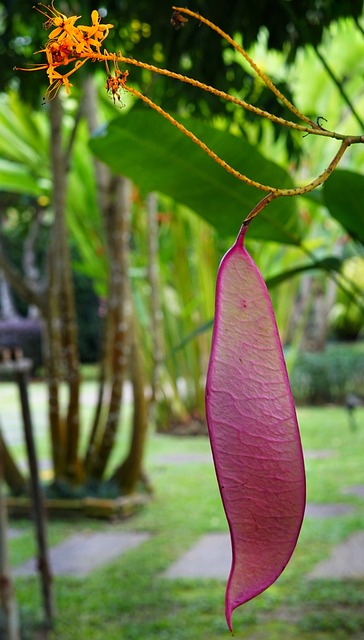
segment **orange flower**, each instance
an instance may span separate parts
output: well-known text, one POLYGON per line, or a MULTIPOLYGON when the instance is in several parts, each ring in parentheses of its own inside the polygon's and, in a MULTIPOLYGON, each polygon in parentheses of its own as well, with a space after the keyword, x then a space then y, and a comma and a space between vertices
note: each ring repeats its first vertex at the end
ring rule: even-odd
POLYGON ((54 66, 63 65, 67 65, 71 62, 80 57, 80 56, 77 52, 75 43, 71 38, 67 36, 60 41, 54 40, 49 41, 46 46, 45 50, 48 62, 54 66))
POLYGON ((57 94, 61 86, 65 86, 66 92, 68 94, 70 94, 70 89, 73 85, 69 82, 69 76, 78 70, 86 61, 85 59, 76 61, 75 65, 68 73, 62 74, 55 70, 53 66, 49 65, 47 70, 47 74, 49 79, 49 86, 43 98, 44 102, 52 100, 57 94))
MULTIPOLYGON (((101 54, 100 50, 101 44, 105 39, 113 25, 109 24, 101 24, 101 18, 97 11, 93 10, 91 14, 92 26, 74 25, 80 16, 72 16, 68 17, 55 9, 53 2, 49 7, 42 3, 35 9, 47 17, 47 21, 43 24, 46 29, 54 27, 50 33, 45 48, 37 52, 46 54, 47 62, 43 64, 37 64, 25 69, 17 69, 28 71, 46 70, 49 82, 49 86, 45 95, 45 101, 53 99, 57 94, 61 86, 65 86, 66 92, 70 93, 71 84, 69 78, 74 73, 89 59, 94 60, 104 60, 107 53, 101 54), (59 67, 69 67, 73 62, 74 64, 70 70, 65 73, 59 71, 59 67)), ((116 97, 120 100, 119 90, 125 86, 128 72, 123 73, 118 69, 115 55, 114 65, 115 69, 115 76, 111 75, 108 69, 108 77, 106 87, 115 102, 116 97)))
POLYGON ((76 21, 82 16, 74 16, 68 17, 63 14, 54 8, 53 1, 50 7, 47 6, 42 3, 38 4, 47 11, 43 11, 37 7, 34 8, 47 17, 48 19, 43 25, 45 29, 49 29, 52 25, 56 27, 49 35, 49 39, 60 38, 64 37, 66 35, 73 35, 78 32, 78 28, 74 26, 76 21))
POLYGON ((101 44, 105 39, 108 35, 110 30, 114 27, 112 24, 100 24, 101 18, 97 11, 98 10, 93 10, 91 14, 92 26, 79 25, 78 29, 85 34, 79 41, 79 45, 85 44, 89 52, 93 53, 92 46, 95 47, 98 53, 100 53, 100 48, 101 44))

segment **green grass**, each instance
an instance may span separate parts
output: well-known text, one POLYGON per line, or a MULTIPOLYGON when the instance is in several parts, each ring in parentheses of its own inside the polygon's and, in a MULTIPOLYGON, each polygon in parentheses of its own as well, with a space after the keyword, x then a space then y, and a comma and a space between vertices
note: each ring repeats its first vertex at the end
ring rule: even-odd
MULTIPOLYGON (((147 542, 84 579, 56 578, 54 586, 58 614, 54 631, 49 636, 50 640, 217 640, 230 637, 224 618, 224 584, 213 580, 186 580, 167 581, 161 577, 162 572, 204 533, 227 530, 212 465, 200 463, 169 465, 157 457, 173 454, 209 452, 209 445, 205 438, 180 438, 150 434, 146 466, 155 487, 155 499, 136 516, 122 523, 108 523, 93 521, 53 521, 49 523, 49 541, 55 544, 76 531, 107 528, 147 531, 152 534, 147 542)), ((364 501, 341 493, 343 488, 356 484, 363 484, 364 409, 357 411, 358 430, 350 431, 345 410, 327 407, 320 409, 300 408, 299 415, 305 451, 328 450, 333 454, 323 459, 307 459, 308 498, 310 502, 345 502, 355 505, 354 514, 324 520, 306 519, 294 556, 280 579, 266 592, 234 613, 235 638, 243 640, 362 640, 364 636, 364 581, 308 581, 306 575, 316 562, 328 556, 332 546, 353 532, 364 529, 364 501)), ((18 578, 15 582, 16 593, 22 617, 25 640, 37 639, 34 629, 41 619, 41 603, 38 580, 34 578, 18 578)), ((30 523, 24 521, 11 523, 24 532, 21 538, 10 540, 11 562, 14 567, 34 553, 33 531, 30 523)), ((46 445, 39 443, 40 455, 46 455, 46 445)), ((126 433, 121 436, 119 454, 127 437, 126 433)), ((2 406, 6 416, 6 401, 2 406)))

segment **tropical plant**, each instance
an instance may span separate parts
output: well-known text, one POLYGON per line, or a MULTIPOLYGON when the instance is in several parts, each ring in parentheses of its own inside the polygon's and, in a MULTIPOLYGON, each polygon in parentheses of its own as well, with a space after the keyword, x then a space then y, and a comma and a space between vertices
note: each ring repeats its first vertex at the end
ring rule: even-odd
MULTIPOLYGON (((188 146, 192 141, 204 154, 205 161, 209 163, 207 172, 201 158, 199 170, 209 176, 214 163, 243 184, 242 197, 249 200, 249 189, 258 189, 265 195, 253 205, 242 223, 235 242, 222 261, 217 275, 215 320, 206 387, 206 415, 218 481, 232 537, 232 566, 226 593, 226 617, 230 630, 232 610, 265 589, 279 576, 293 552, 302 522, 305 506, 305 480, 303 460, 296 416, 274 314, 266 287, 258 269, 244 247, 246 233, 259 214, 265 217, 267 205, 284 198, 309 194, 328 180, 349 147, 364 142, 364 135, 347 135, 323 128, 320 118, 315 122, 291 103, 239 44, 208 19, 188 9, 175 7, 171 22, 179 30, 190 16, 217 33, 244 58, 271 92, 279 99, 294 116, 294 121, 283 118, 188 77, 115 53, 101 52, 101 45, 112 25, 102 25, 96 11, 92 13, 92 27, 76 26, 77 16, 67 17, 52 7, 49 16, 49 26, 55 26, 44 49, 48 61, 30 70, 45 70, 50 81, 45 97, 53 100, 62 85, 70 92, 70 77, 89 59, 106 63, 107 73, 106 88, 114 102, 121 101, 121 92, 126 91, 143 102, 186 136, 188 146), (310 177, 300 187, 289 184, 275 186, 271 176, 250 178, 242 167, 238 169, 219 151, 219 136, 215 136, 215 145, 206 144, 198 127, 185 124, 128 83, 129 72, 120 70, 121 63, 139 66, 155 73, 181 80, 278 124, 310 136, 334 140, 340 143, 327 166, 315 177, 310 177)), ((165 159, 172 156, 175 163, 188 172, 185 154, 169 145, 167 156, 155 154, 156 161, 164 167, 172 189, 175 177, 165 159)), ((278 232, 291 242, 295 235, 287 217, 284 225, 279 219, 278 232)), ((115 168, 116 159, 109 164, 115 168)))
MULTIPOLYGON (((49 414, 54 472, 53 489, 72 492, 80 486, 105 480, 105 471, 119 422, 124 377, 130 363, 128 354, 132 349, 134 366, 131 375, 138 408, 134 413, 133 452, 137 441, 137 451, 130 466, 130 451, 127 456, 127 471, 113 470, 113 482, 121 492, 132 492, 141 477, 143 443, 147 421, 144 390, 142 364, 136 331, 131 332, 131 308, 127 301, 129 295, 128 274, 130 199, 130 186, 127 180, 114 179, 104 193, 110 201, 102 209, 106 217, 105 232, 99 219, 92 165, 84 162, 85 131, 72 132, 61 126, 61 116, 56 101, 52 103, 51 136, 53 152, 50 164, 47 153, 47 117, 36 112, 31 119, 15 91, 3 99, 1 114, 3 157, 0 177, 3 190, 28 196, 23 211, 24 229, 27 234, 34 223, 41 224, 48 238, 45 275, 41 280, 32 280, 28 272, 21 272, 2 250, 0 256, 1 265, 13 289, 38 311, 43 320, 46 349, 46 365, 49 399, 49 414), (98 256, 98 291, 107 301, 105 344, 101 365, 99 395, 85 456, 81 455, 80 410, 80 378, 74 293, 72 284, 71 259, 65 215, 67 210, 74 241, 78 238, 83 223, 82 237, 89 240, 79 244, 85 254, 98 256), (69 134, 75 146, 69 177, 70 189, 66 186, 68 154, 63 155, 62 135, 69 134), (58 187, 53 209, 49 208, 52 167, 54 182, 58 187), (66 401, 60 388, 68 384, 69 396, 66 401), (106 251, 112 257, 108 264, 105 259, 106 251), (18 145, 15 141, 18 132, 22 134, 18 145), (81 216, 86 210, 90 216, 81 216), (116 190, 118 197, 111 197, 116 190), (85 187, 81 193, 80 184, 85 187)), ((8 484, 19 493, 19 471, 9 456, 6 472, 8 484)), ((10 228, 5 228, 4 237, 8 236, 14 223, 9 216, 10 228)))

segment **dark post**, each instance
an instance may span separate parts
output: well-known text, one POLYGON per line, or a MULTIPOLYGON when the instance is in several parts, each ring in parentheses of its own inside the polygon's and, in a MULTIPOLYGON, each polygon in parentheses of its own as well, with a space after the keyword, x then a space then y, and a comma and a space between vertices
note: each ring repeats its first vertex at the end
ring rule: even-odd
POLYGON ((3 491, 3 474, 2 447, 0 443, 0 600, 4 623, 4 632, 6 640, 20 640, 19 621, 17 605, 10 571, 8 551, 8 526, 6 500, 3 491))
POLYGON ((34 439, 27 385, 27 376, 31 367, 31 361, 23 359, 17 361, 17 366, 15 370, 15 375, 19 390, 27 451, 30 475, 30 483, 34 518, 36 530, 38 551, 38 567, 41 581, 45 615, 45 621, 48 627, 52 626, 55 611, 52 592, 52 578, 48 556, 47 547, 45 513, 42 490, 39 479, 38 464, 34 439))

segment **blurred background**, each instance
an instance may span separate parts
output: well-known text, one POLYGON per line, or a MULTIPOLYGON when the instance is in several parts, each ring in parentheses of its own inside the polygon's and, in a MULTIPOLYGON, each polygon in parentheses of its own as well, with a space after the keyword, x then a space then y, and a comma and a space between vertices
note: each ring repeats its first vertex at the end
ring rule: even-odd
MULTIPOLYGON (((34 428, 47 496, 59 499, 110 498, 151 492, 159 473, 148 462, 148 452, 194 450, 193 436, 205 436, 204 388, 213 319, 216 271, 222 256, 233 242, 242 221, 260 199, 260 193, 229 176, 163 118, 123 91, 115 104, 105 92, 106 71, 102 64, 89 61, 73 77, 70 97, 62 89, 53 101, 41 104, 47 86, 45 72, 13 71, 42 61, 47 32, 42 25, 48 19, 27 3, 11 0, 0 2, 0 339, 3 360, 32 359, 30 392, 35 412, 34 428), (180 446, 174 436, 186 436, 180 446)), ((325 185, 305 197, 281 199, 269 206, 250 226, 246 245, 268 284, 286 357, 294 397, 298 407, 315 407, 311 437, 323 421, 323 406, 342 412, 331 433, 339 450, 342 428, 348 440, 359 431, 364 394, 364 280, 363 145, 354 145, 325 185)), ((363 6, 360 0, 332 1, 220 2, 197 0, 189 7, 205 16, 235 38, 276 85, 304 114, 332 131, 359 136, 364 129, 364 37, 363 6)), ((315 178, 327 167, 339 144, 333 140, 306 135, 277 125, 192 86, 135 66, 119 66, 129 72, 128 82, 181 121, 229 163, 252 178, 277 186, 301 185, 315 178)), ((93 2, 59 2, 56 8, 67 15, 79 15, 87 25, 93 8, 113 27, 105 43, 106 49, 190 76, 291 121, 295 119, 267 88, 236 50, 201 22, 190 19, 178 30, 171 23, 172 9, 166 1, 109 1, 101 5, 93 2)), ((23 446, 13 434, 22 424, 14 415, 13 372, 2 372, 0 412, 5 481, 12 496, 27 494, 27 468, 23 446)), ((162 635, 160 628, 158 637, 193 638, 187 634, 162 635)))

